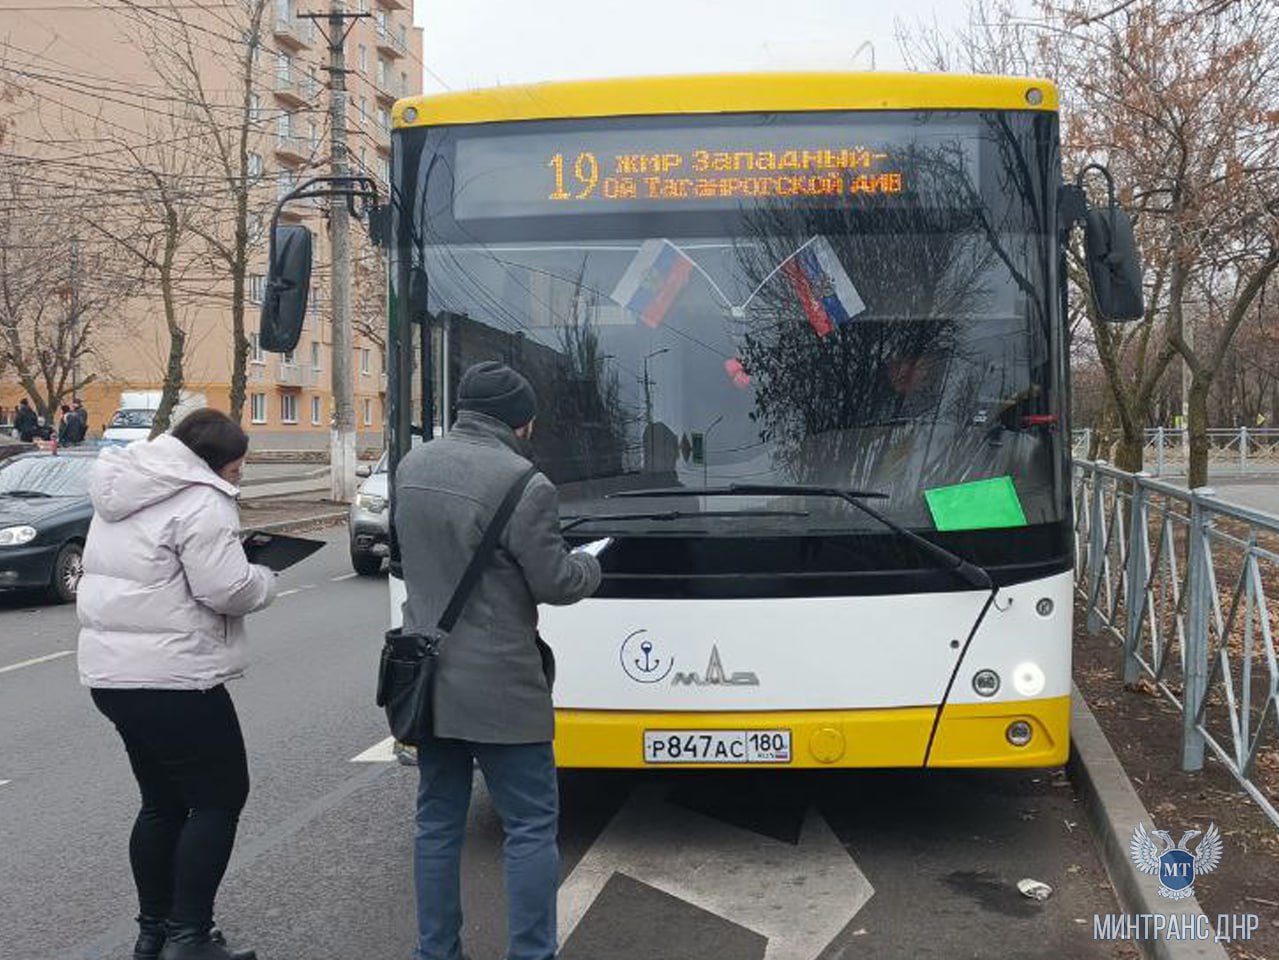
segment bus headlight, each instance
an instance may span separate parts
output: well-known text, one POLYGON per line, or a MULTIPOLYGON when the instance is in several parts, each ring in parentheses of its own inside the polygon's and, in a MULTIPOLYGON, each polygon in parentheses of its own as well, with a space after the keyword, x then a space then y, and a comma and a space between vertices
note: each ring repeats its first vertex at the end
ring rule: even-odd
POLYGON ((1026 746, 1031 741, 1033 734, 1033 729, 1027 721, 1018 720, 1009 724, 1006 730, 1006 738, 1011 745, 1018 747, 1026 746))
POLYGON ((981 697, 992 697, 996 695, 1001 685, 1000 676, 992 669, 983 669, 974 674, 972 681, 973 690, 981 697))
POLYGON ((1035 662, 1024 662, 1015 666, 1013 670, 1013 684, 1018 693, 1025 697, 1036 697, 1045 689, 1046 680, 1044 672, 1035 662))

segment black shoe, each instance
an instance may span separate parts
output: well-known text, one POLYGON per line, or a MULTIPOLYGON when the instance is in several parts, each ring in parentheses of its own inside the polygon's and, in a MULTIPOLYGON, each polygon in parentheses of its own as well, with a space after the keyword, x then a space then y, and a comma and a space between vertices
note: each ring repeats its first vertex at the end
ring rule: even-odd
POLYGON ((139 934, 134 947, 133 960, 157 960, 167 937, 167 922, 161 918, 139 915, 136 919, 139 925, 139 934))
POLYGON ((256 952, 252 950, 232 950, 227 947, 220 931, 216 930, 219 940, 214 940, 210 923, 188 924, 169 922, 168 927, 168 936, 157 960, 256 960, 256 952))

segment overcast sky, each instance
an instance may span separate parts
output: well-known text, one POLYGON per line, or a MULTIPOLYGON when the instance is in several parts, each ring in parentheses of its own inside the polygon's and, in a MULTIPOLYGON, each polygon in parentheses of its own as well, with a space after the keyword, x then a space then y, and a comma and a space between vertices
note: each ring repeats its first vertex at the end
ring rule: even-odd
POLYGON ((870 69, 871 53, 860 45, 872 43, 877 70, 893 70, 904 66, 895 38, 894 17, 912 24, 921 19, 951 30, 965 21, 967 4, 960 0, 632 0, 415 0, 415 20, 424 30, 425 88, 427 92, 511 83, 608 76, 774 69, 870 69))

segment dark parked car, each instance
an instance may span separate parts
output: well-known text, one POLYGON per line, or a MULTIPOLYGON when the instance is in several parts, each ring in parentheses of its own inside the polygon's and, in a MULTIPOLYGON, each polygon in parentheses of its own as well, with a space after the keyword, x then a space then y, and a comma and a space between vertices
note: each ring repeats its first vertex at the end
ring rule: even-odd
POLYGON ((0 589, 44 588, 56 602, 73 602, 82 571, 83 547, 94 511, 88 496, 89 471, 97 451, 23 454, 5 461, 0 468, 0 589))

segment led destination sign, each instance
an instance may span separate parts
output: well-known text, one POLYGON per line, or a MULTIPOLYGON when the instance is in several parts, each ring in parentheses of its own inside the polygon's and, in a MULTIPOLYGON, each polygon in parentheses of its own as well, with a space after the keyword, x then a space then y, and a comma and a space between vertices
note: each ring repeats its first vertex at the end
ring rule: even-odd
POLYGON ((647 200, 738 199, 772 197, 835 197, 850 193, 900 193, 903 189, 902 171, 883 169, 890 157, 886 152, 854 147, 818 150, 801 149, 742 151, 695 149, 688 153, 636 153, 605 156, 603 166, 596 152, 581 151, 569 162, 563 153, 557 153, 545 163, 552 170, 551 191, 546 199, 558 202, 647 200))
POLYGON ((710 126, 652 130, 602 130, 562 133, 536 132, 463 138, 456 143, 453 214, 458 220, 594 213, 733 209, 763 200, 839 205, 859 196, 902 197, 919 188, 920 173, 909 164, 931 150, 975 183, 977 144, 972 130, 950 125, 830 124, 769 124, 756 127, 710 126))

